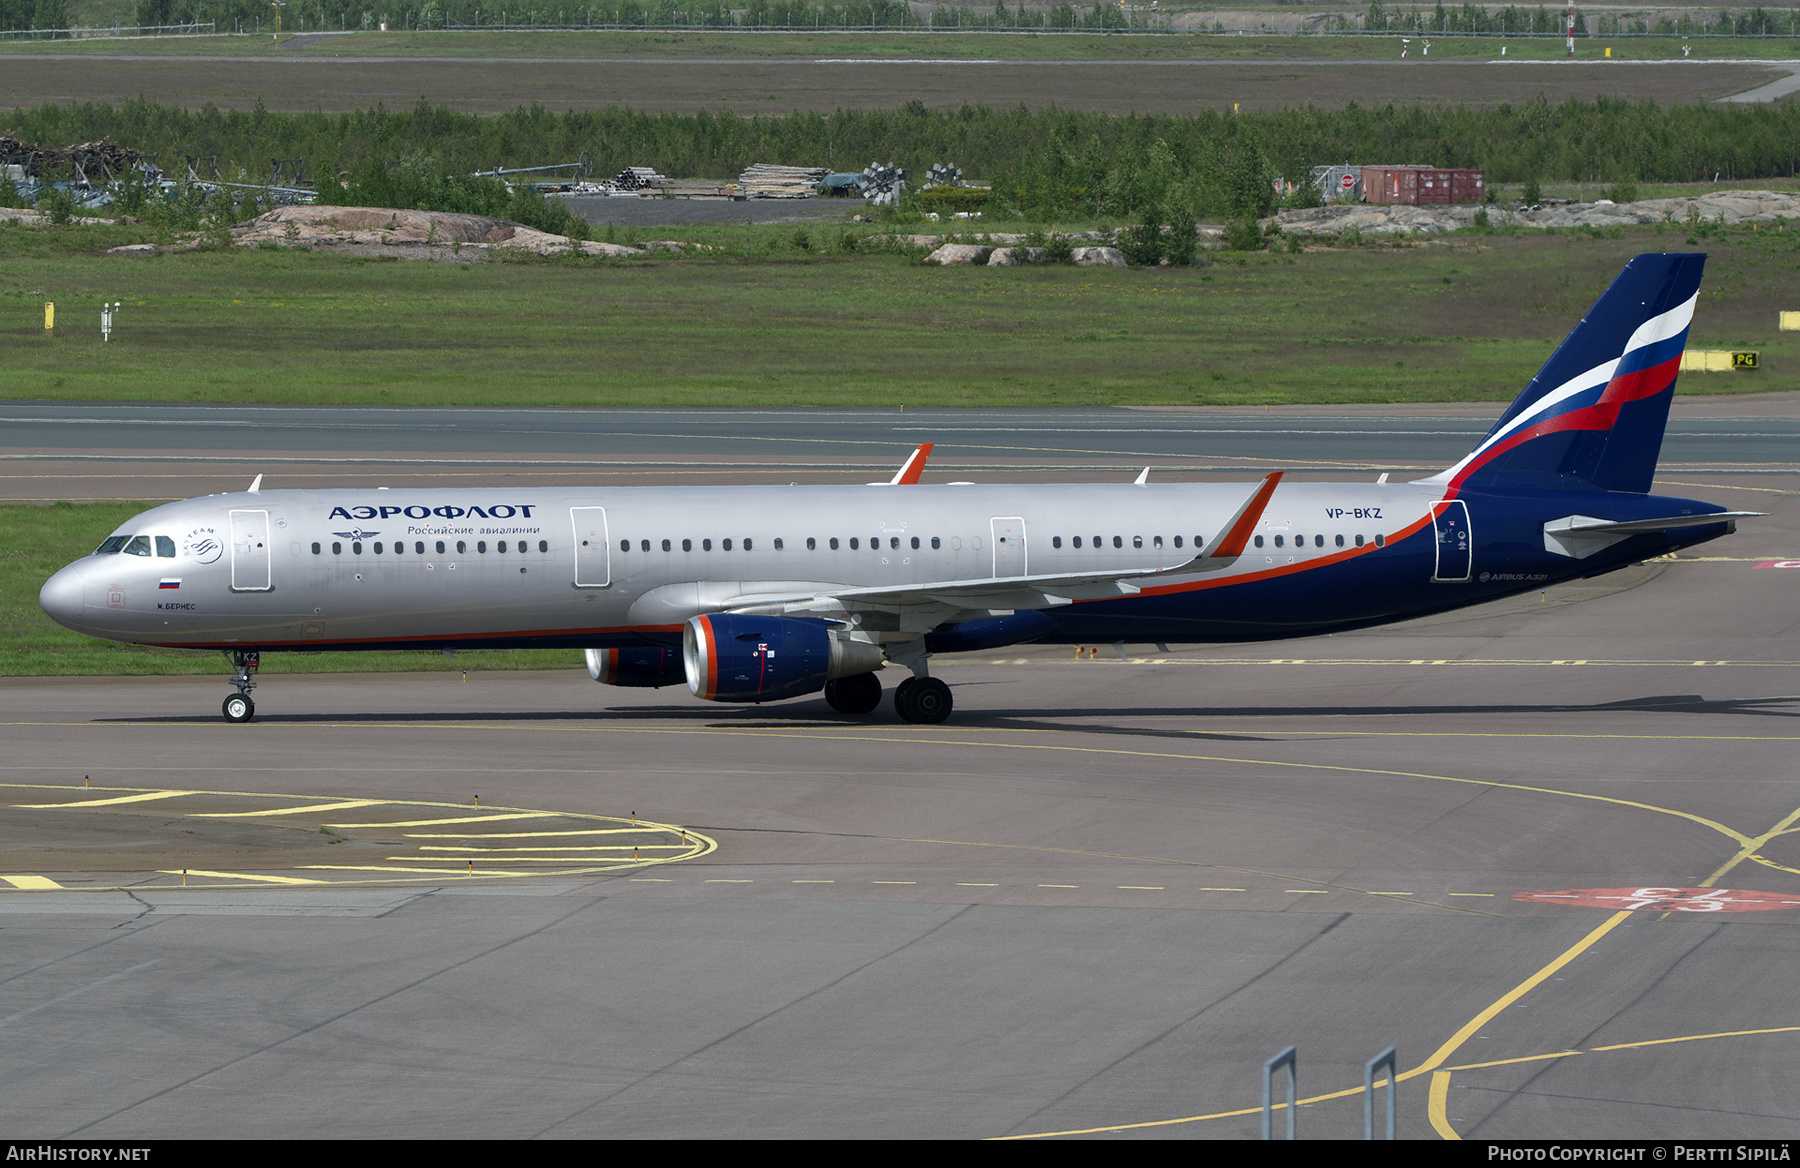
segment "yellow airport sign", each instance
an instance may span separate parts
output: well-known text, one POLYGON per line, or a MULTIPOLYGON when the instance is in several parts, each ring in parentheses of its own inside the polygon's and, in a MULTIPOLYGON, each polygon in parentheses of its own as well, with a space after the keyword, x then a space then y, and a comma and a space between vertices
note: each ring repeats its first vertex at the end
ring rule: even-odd
POLYGON ((1759 368, 1759 353, 1755 351, 1687 350, 1681 356, 1679 370, 1683 372, 1727 372, 1741 369, 1754 370, 1759 368))

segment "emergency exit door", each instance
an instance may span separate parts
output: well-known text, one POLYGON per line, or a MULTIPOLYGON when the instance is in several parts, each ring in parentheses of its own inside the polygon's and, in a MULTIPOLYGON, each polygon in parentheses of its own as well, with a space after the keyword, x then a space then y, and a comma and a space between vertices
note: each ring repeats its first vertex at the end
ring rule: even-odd
POLYGON ((990 520, 993 560, 993 574, 995 578, 1022 576, 1028 574, 1025 520, 1020 517, 997 517, 990 520))

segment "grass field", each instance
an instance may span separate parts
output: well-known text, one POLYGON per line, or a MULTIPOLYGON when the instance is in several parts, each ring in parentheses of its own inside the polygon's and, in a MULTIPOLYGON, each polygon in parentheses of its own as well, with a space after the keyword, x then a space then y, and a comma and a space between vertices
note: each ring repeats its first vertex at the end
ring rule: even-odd
MULTIPOLYGON (((642 235, 711 243, 712 257, 433 263, 266 249, 115 258, 94 253, 135 229, 0 229, 0 399, 619 406, 1229 404, 1509 399, 1631 254, 1689 247, 1687 230, 1677 225, 1636 231, 1467 235, 1445 242, 1273 254, 1212 253, 1207 268, 927 268, 903 256, 842 251, 843 226, 810 226, 803 250, 792 227, 639 229, 642 235), (102 299, 125 302, 112 343, 100 343, 97 308, 102 299), (42 328, 44 300, 59 305, 54 337, 42 328)), ((1713 253, 1692 344, 1763 351, 1759 374, 1684 381, 1690 393, 1800 388, 1800 339, 1777 331, 1777 311, 1794 306, 1800 239, 1795 232, 1739 232, 1695 242, 1713 253)))
POLYGON ((1800 56, 1800 41, 1706 41, 1696 62, 1666 63, 1681 54, 1677 42, 1652 39, 1614 45, 1615 60, 1604 60, 1599 47, 1564 62, 1559 42, 1509 43, 1507 63, 1491 65, 1500 47, 1485 38, 1433 39, 1431 59, 1400 61, 1399 37, 1173 37, 1001 34, 820 36, 572 33, 370 34, 305 38, 280 44, 257 38, 0 43, 0 108, 100 102, 116 106, 140 97, 165 105, 294 111, 410 108, 421 100, 462 112, 499 113, 536 101, 557 112, 622 107, 649 112, 730 111, 741 116, 899 108, 915 99, 933 110, 964 106, 1185 115, 1204 110, 1433 104, 1520 105, 1541 94, 1553 103, 1603 97, 1670 104, 1706 101, 1751 89, 1786 75, 1757 61, 1800 56), (83 71, 67 55, 102 55, 105 66, 83 71), (873 67, 866 59, 907 62, 873 67))
MULTIPOLYGON (((130 675, 229 675, 230 669, 219 653, 143 648, 98 640, 55 626, 42 612, 36 600, 43 582, 65 564, 92 551, 104 537, 131 516, 155 506, 155 502, 135 501, 54 506, 0 506, 0 608, 0 676, 130 675)), ((261 667, 264 673, 439 671, 514 669, 582 668, 578 652, 540 651, 476 651, 447 658, 438 653, 370 653, 266 654, 261 667)))

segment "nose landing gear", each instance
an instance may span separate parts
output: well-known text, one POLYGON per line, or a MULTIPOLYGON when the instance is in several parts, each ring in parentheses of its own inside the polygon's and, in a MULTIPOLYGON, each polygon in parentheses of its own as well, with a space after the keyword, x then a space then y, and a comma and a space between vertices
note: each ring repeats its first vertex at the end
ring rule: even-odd
POLYGON ((226 720, 233 723, 247 723, 254 717, 255 707, 249 693, 257 684, 251 677, 259 669, 260 655, 257 651, 233 650, 228 653, 237 669, 230 681, 239 691, 225 699, 222 705, 222 713, 226 720))

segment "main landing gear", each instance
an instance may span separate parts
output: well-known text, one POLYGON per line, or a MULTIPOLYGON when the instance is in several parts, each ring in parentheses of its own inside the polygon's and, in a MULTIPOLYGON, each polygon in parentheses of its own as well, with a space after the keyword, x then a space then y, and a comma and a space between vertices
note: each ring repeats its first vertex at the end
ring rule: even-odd
POLYGON ((915 676, 905 680, 894 690, 894 704, 896 712, 903 721, 918 724, 935 724, 944 722, 951 714, 954 700, 948 686, 936 678, 915 676))
POLYGON ((871 713, 879 706, 882 690, 880 682, 874 673, 864 673, 835 679, 827 682, 824 691, 824 697, 832 709, 841 713, 859 715, 871 713))
POLYGON ((234 650, 228 653, 237 669, 230 682, 237 687, 238 692, 226 698, 222 705, 222 713, 226 720, 233 723, 247 723, 254 717, 255 707, 249 693, 257 684, 251 677, 259 669, 260 655, 257 651, 234 650))
MULTIPOLYGON (((912 676, 902 681, 894 691, 894 711, 905 723, 934 724, 945 721, 953 709, 953 700, 949 686, 935 678, 912 676)), ((840 678, 827 682, 823 695, 829 706, 840 714, 862 715, 873 712, 880 704, 882 689, 879 679, 873 672, 840 678)))

